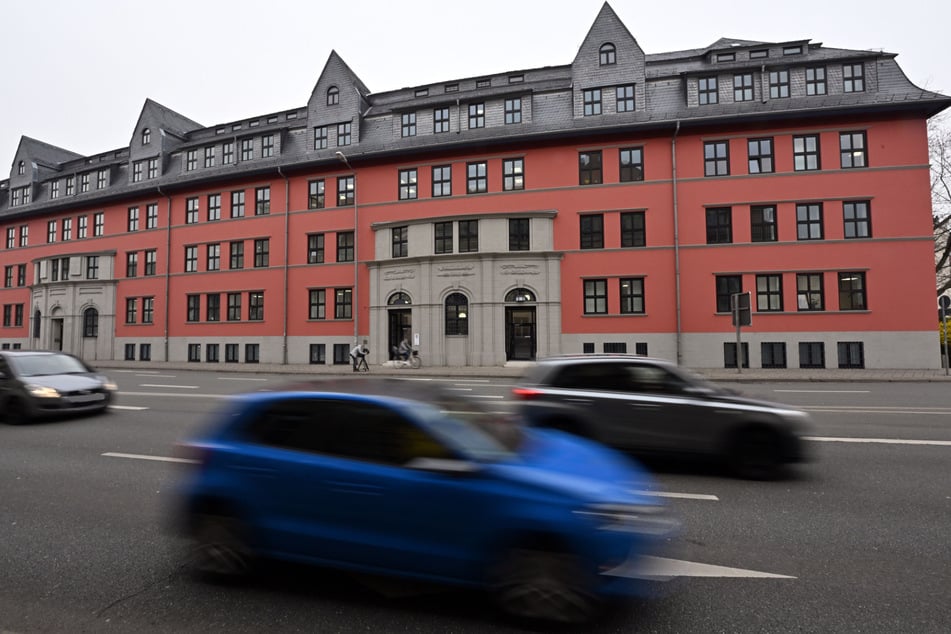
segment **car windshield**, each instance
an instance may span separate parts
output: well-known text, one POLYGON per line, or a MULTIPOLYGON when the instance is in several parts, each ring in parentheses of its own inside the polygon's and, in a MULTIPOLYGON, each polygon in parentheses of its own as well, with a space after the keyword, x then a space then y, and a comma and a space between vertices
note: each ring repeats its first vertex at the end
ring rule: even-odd
POLYGON ((454 447, 475 460, 492 462, 512 459, 516 455, 522 439, 521 428, 504 413, 491 412, 480 407, 472 401, 449 394, 444 394, 427 402, 413 402, 412 407, 430 432, 447 444, 454 447))
POLYGON ((12 357, 8 357, 8 362, 19 377, 29 377, 66 374, 85 373, 89 371, 81 361, 74 357, 68 355, 52 354, 37 354, 12 357))

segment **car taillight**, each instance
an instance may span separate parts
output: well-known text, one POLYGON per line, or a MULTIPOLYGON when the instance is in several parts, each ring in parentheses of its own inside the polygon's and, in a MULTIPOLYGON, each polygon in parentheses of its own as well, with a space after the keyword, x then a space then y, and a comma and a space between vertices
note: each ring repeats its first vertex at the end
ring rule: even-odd
POLYGON ((512 389, 513 397, 518 400, 533 400, 541 396, 542 392, 536 389, 530 388, 524 388, 518 387, 512 389))

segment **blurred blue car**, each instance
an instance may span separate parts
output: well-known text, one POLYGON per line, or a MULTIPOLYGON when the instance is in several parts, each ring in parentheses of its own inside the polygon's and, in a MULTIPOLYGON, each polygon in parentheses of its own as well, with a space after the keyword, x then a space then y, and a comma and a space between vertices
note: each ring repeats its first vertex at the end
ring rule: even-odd
POLYGON ((208 433, 184 445, 198 464, 185 481, 181 508, 184 529, 198 543, 198 571, 219 577, 245 574, 258 556, 338 568, 490 589, 503 611, 520 617, 569 622, 587 621, 606 599, 638 594, 647 582, 637 578, 637 561, 660 548, 677 526, 657 497, 644 494, 651 484, 648 475, 628 458, 604 447, 559 431, 524 428, 502 414, 489 412, 471 400, 433 386, 388 378, 314 383, 236 397, 219 413, 208 433))

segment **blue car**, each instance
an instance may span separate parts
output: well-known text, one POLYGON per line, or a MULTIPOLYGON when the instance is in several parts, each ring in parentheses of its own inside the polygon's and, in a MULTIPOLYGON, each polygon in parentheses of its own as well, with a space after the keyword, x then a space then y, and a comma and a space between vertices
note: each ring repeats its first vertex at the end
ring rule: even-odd
POLYGON ((650 476, 628 458, 601 445, 555 430, 523 428, 504 415, 487 411, 470 399, 421 383, 390 378, 313 383, 236 397, 220 412, 207 434, 185 445, 198 463, 185 482, 181 507, 186 533, 198 543, 198 571, 221 578, 245 574, 257 558, 289 560, 335 568, 490 589, 503 611, 520 617, 569 622, 587 621, 607 599, 640 594, 648 582, 638 578, 638 560, 662 547, 677 526, 657 497, 644 494, 651 487, 650 476))

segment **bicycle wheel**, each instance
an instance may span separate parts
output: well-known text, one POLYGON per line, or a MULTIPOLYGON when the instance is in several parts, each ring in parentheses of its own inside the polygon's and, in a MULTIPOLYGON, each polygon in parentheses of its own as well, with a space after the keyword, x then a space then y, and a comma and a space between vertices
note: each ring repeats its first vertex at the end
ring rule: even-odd
POLYGON ((421 366, 421 358, 417 355, 411 355, 409 362, 413 369, 419 369, 421 366))

